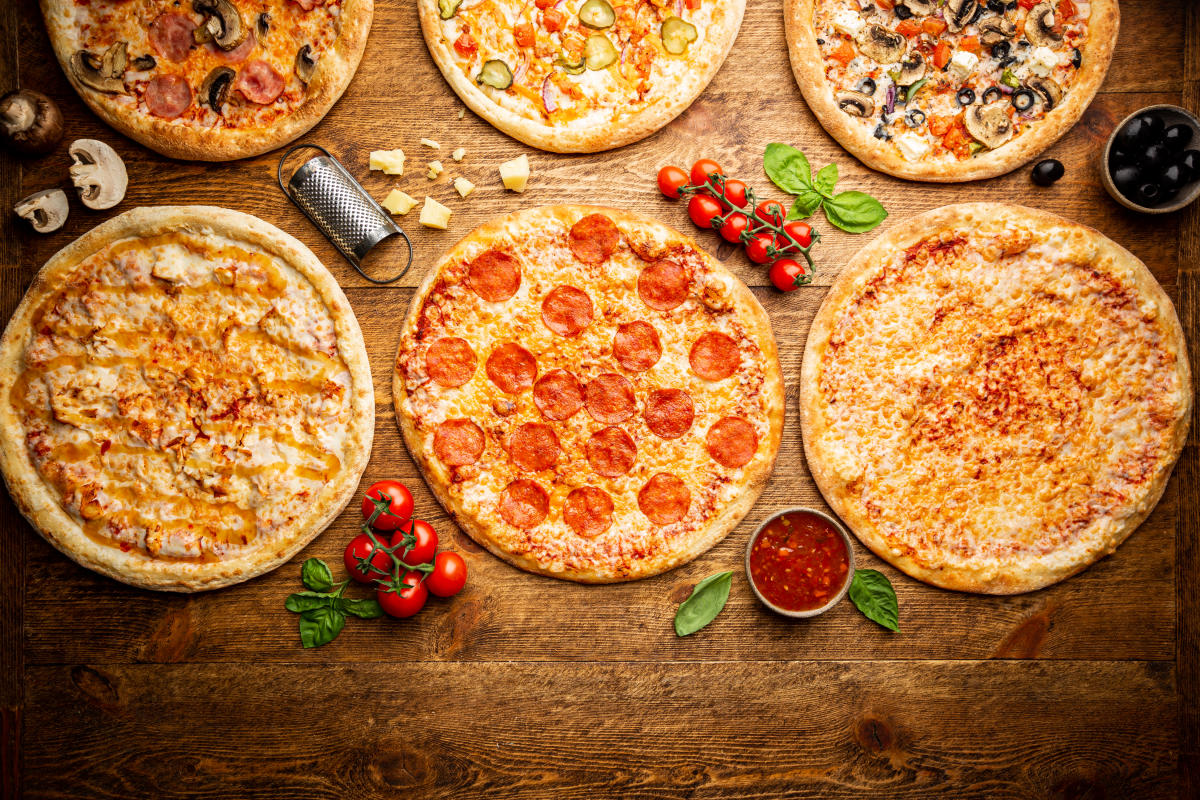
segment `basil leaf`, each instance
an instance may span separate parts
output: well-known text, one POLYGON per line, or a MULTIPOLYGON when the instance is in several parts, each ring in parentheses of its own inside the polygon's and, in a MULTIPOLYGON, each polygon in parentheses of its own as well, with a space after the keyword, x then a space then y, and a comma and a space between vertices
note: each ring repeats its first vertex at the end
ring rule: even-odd
POLYGON ((826 216, 830 223, 850 233, 862 233, 871 230, 880 224, 889 215, 879 201, 864 192, 856 191, 846 191, 826 200, 824 205, 826 216))
POLYGON ((894 589, 886 576, 877 570, 862 569, 856 571, 849 589, 849 597, 863 614, 880 625, 890 630, 898 632, 898 602, 894 589))
POLYGON ((771 181, 788 194, 799 194, 806 190, 811 190, 813 186, 810 164, 804 154, 796 148, 780 143, 769 143, 764 152, 764 170, 771 181))
POLYGON ((820 193, 815 190, 807 190, 799 195, 793 204, 786 217, 787 220, 806 219, 812 216, 825 200, 820 193))
POLYGON ((322 560, 318 558, 310 558, 303 563, 301 577, 303 584, 309 589, 316 592, 327 592, 333 588, 333 577, 329 566, 322 560))
POLYGON ((331 605, 305 610, 301 615, 299 626, 301 640, 304 648, 311 648, 323 645, 331 641, 338 636, 345 624, 345 615, 331 605))
POLYGON ((825 197, 831 197, 839 177, 837 165, 832 163, 822 168, 817 174, 815 182, 815 189, 825 197))
POLYGON ((375 598, 360 599, 344 598, 337 598, 336 603, 337 609, 345 614, 352 615, 364 619, 380 618, 383 614, 383 610, 375 598))
POLYGON ((697 632, 712 622, 726 604, 730 591, 733 572, 728 571, 705 578, 694 587, 691 595, 680 605, 675 616, 674 624, 677 635, 681 637, 697 632))
POLYGON ((306 591, 290 595, 285 602, 285 608, 291 612, 299 613, 332 604, 334 595, 331 591, 327 593, 306 591))

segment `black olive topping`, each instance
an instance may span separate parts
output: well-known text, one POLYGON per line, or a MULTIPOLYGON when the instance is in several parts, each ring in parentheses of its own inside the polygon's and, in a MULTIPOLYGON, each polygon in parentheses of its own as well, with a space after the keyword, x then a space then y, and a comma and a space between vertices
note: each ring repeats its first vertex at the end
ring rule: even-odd
POLYGON ((1112 172, 1112 179, 1115 186, 1124 196, 1131 199, 1135 199, 1137 188, 1142 180, 1142 172, 1138 167, 1131 165, 1127 165, 1118 168, 1112 172))
POLYGON ((892 138, 887 132, 883 123, 880 123, 874 131, 874 138, 885 140, 892 138))
POLYGON ((908 6, 901 4, 895 6, 893 10, 897 18, 901 20, 907 20, 913 16, 911 10, 906 7, 908 6))
POLYGON ((1007 67, 1016 62, 1016 58, 1012 56, 1008 56, 1000 60, 998 66, 1003 69, 1007 67))
POLYGON ((1005 9, 1005 0, 988 0, 987 5, 988 10, 1001 15, 1005 9))
POLYGON ((982 104, 987 105, 999 99, 1004 96, 1004 92, 995 86, 991 86, 984 91, 982 97, 982 104))
POLYGON ((1142 184, 1138 187, 1136 200, 1140 205, 1151 206, 1157 205, 1162 198, 1162 190, 1158 183, 1151 182, 1147 182, 1142 184))
POLYGON ((855 90, 864 94, 871 95, 875 93, 877 86, 875 81, 869 77, 865 77, 856 85, 855 90))
POLYGON ((1144 168, 1153 173, 1159 173, 1174 161, 1174 155, 1169 148, 1164 145, 1158 144, 1153 144, 1146 148, 1141 157, 1140 162, 1144 168))
POLYGON ((1022 88, 1015 91, 1011 98, 1012 104, 1017 111, 1024 112, 1032 108, 1036 102, 1036 96, 1032 91, 1026 88, 1022 88))
POLYGON ((1163 189, 1170 192, 1178 192, 1187 183, 1185 170, 1180 164, 1171 164, 1162 172, 1160 183, 1163 189))
POLYGON ((964 87, 959 89, 956 96, 956 101, 961 108, 972 104, 976 101, 976 94, 970 87, 964 87))
POLYGON ((1081 51, 1077 48, 1073 49, 1072 61, 1072 65, 1077 69, 1081 67, 1082 59, 1082 55, 1081 51))
POLYGON ((971 18, 964 23, 968 25, 974 23, 979 20, 983 13, 985 9, 982 5, 976 5, 975 10, 971 18))
POLYGON ((914 108, 907 111, 904 116, 905 123, 911 128, 917 128, 924 124, 926 120, 926 114, 918 108, 914 108))
POLYGON ((1179 123, 1166 128, 1162 136, 1162 143, 1175 152, 1180 152, 1190 143, 1193 137, 1193 131, 1191 127, 1183 123, 1179 123))
POLYGON ((1011 11, 1016 9, 1019 4, 1019 0, 1009 0, 1006 6, 1006 10, 1011 11))
POLYGON ((817 38, 815 42, 819 45, 824 45, 826 41, 822 38, 817 38))
POLYGON ((994 58, 1001 59, 1007 58, 1011 52, 1011 43, 1007 41, 1000 41, 992 46, 991 51, 994 58))
POLYGON ((1032 45, 1025 39, 1018 40, 1018 46, 1022 48, 1028 48, 1032 45))

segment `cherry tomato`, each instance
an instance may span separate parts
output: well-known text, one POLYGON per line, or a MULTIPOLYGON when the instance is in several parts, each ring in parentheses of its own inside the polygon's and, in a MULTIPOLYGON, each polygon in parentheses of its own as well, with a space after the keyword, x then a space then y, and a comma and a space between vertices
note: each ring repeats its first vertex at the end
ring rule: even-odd
POLYGON ((719 230, 721 236, 727 241, 734 243, 740 242, 742 233, 746 231, 749 225, 749 221, 746 215, 735 212, 729 216, 719 230))
POLYGON ((774 243, 774 236, 766 232, 760 232, 753 235, 752 239, 746 243, 745 248, 747 256, 753 263, 764 264, 771 260, 771 255, 768 250, 774 243))
POLYGON ((737 179, 730 179, 725 182, 724 190, 726 202, 733 207, 744 208, 747 202, 747 185, 743 182, 737 179))
POLYGON ((658 185, 663 195, 671 199, 680 199, 679 189, 689 183, 689 176, 684 170, 678 167, 669 165, 661 168, 658 174, 658 185))
MULTIPOLYGON (((812 241, 812 230, 811 225, 801 220, 794 220, 784 225, 784 231, 801 247, 808 247, 812 241)), ((791 242, 785 239, 785 244, 790 248, 794 249, 791 242)))
POLYGON ((376 592, 376 598, 383 610, 390 616, 400 618, 408 618, 419 612, 425 604, 428 596, 428 591, 425 585, 421 580, 422 574, 416 571, 409 571, 402 574, 399 588, 392 586, 381 586, 376 592))
POLYGON ((467 571, 465 563, 459 554, 449 551, 444 551, 437 554, 433 570, 427 577, 425 582, 429 592, 440 597, 449 597, 455 595, 464 587, 467 577, 467 571))
POLYGON ((755 213, 758 218, 765 223, 770 223, 776 225, 780 225, 785 217, 785 213, 783 207, 778 201, 768 200, 758 204, 755 213))
POLYGON ((721 204, 712 196, 696 194, 688 202, 688 215, 696 226, 711 229, 714 218, 721 216, 723 212, 721 204))
POLYGON ((433 561, 436 553, 438 542, 438 537, 434 529, 428 522, 418 519, 414 519, 407 522, 393 535, 390 545, 395 546, 401 543, 406 533, 412 533, 416 541, 406 554, 403 550, 395 551, 404 563, 411 566, 433 561))
POLYGON ((699 159, 692 167, 690 175, 692 184, 702 186, 708 184, 708 179, 709 175, 714 173, 723 174, 721 166, 716 162, 710 159, 699 159))
POLYGON ((769 277, 773 284, 781 291, 787 292, 797 289, 796 279, 805 273, 804 268, 793 259, 783 258, 774 262, 769 271, 769 277))
MULTIPOLYGON (((364 583, 369 583, 382 578, 391 571, 393 559, 390 554, 377 548, 366 533, 357 536, 349 543, 344 553, 344 564, 351 577, 356 581, 364 583), (375 572, 366 568, 366 563, 361 563, 360 559, 383 571, 375 572)), ((381 537, 376 537, 382 546, 386 544, 385 540, 381 537)))
POLYGON ((362 500, 362 511, 364 518, 369 520, 375 509, 374 499, 389 499, 389 505, 371 525, 375 528, 385 531, 394 531, 410 519, 413 511, 413 498, 408 489, 400 482, 393 480, 386 480, 373 483, 362 500))

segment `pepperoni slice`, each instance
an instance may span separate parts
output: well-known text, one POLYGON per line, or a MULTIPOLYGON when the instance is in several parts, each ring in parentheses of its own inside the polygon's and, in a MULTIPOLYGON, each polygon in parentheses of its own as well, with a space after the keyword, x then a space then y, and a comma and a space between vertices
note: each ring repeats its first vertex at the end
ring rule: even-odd
POLYGON ((537 376, 537 363, 535 358, 529 351, 517 344, 510 342, 497 347, 488 357, 485 368, 489 379, 506 394, 518 394, 532 387, 537 376))
POLYGON ((661 341, 657 330, 649 323, 641 320, 621 325, 614 336, 613 345, 613 357, 623 369, 633 372, 640 372, 648 370, 658 362, 662 353, 661 341))
POLYGON ((196 23, 187 15, 179 13, 162 13, 149 25, 148 36, 151 47, 159 56, 173 62, 183 62, 188 56, 194 44, 193 32, 197 27, 196 23))
POLYGON ((263 105, 273 103, 283 91, 285 84, 283 77, 273 69, 269 63, 261 59, 257 59, 246 63, 240 70, 234 83, 234 88, 239 91, 251 102, 263 105))
POLYGON ((549 293, 543 301, 541 315, 543 322, 548 329, 557 334, 566 337, 578 335, 589 325, 593 317, 593 304, 591 298, 583 291, 568 284, 557 287, 549 293))
POLYGON ((534 527, 544 520, 549 511, 549 495, 536 481, 525 479, 511 481, 502 493, 499 504, 499 512, 504 521, 517 528, 526 529, 534 527))
POLYGON ((239 64, 245 61, 253 50, 256 43, 256 38, 253 28, 247 29, 247 34, 241 43, 233 49, 226 51, 214 45, 210 45, 210 49, 212 50, 219 60, 227 64, 239 64))
POLYGON ((669 440, 679 438, 689 431, 694 419, 694 404, 689 392, 679 389, 654 390, 647 398, 644 413, 647 426, 652 432, 661 438, 669 440))
POLYGON ((669 473, 657 473, 643 486, 638 495, 638 505, 643 514, 655 525, 667 525, 678 521, 687 515, 690 504, 690 492, 681 479, 669 473))
POLYGON ((690 349, 689 360, 692 371, 698 376, 706 380, 715 381, 724 379, 732 375, 737 369, 740 363, 740 354, 737 343, 730 336, 714 331, 709 331, 700 336, 690 349))
POLYGON ((710 428, 706 436, 706 448, 712 458, 722 465, 732 469, 742 467, 752 460, 757 450, 758 438, 754 426, 744 418, 729 416, 721 419, 710 428))
POLYGON ((563 369, 556 369, 547 373, 537 381, 533 389, 534 403, 545 418, 554 421, 562 421, 570 418, 584 406, 584 388, 573 374, 563 369))
POLYGON ((473 260, 468 267, 466 278, 466 285, 487 302, 502 302, 511 298, 519 289, 521 281, 521 273, 519 264, 513 256, 497 250, 488 250, 473 260))
POLYGON ((552 468, 557 461, 560 450, 559 441, 552 428, 544 423, 531 422, 520 425, 513 431, 508 440, 507 448, 512 461, 522 470, 534 472, 552 468))
POLYGON ((586 388, 586 406, 589 413, 596 421, 604 423, 619 423, 629 418, 635 412, 635 399, 633 387, 627 379, 615 373, 604 373, 589 382, 586 388))
POLYGON ((191 89, 186 78, 177 74, 157 76, 147 83, 144 96, 147 108, 152 115, 164 119, 176 119, 190 106, 192 97, 191 89))
POLYGON ((646 266, 641 272, 638 279, 638 288, 639 296, 648 307, 661 311, 668 311, 682 304, 688 297, 691 279, 688 270, 679 264, 668 261, 657 261, 646 266))
POLYGON ((612 524, 613 503, 608 494, 599 488, 587 486, 576 489, 569 493, 564 503, 563 518, 566 523, 576 534, 585 538, 594 538, 605 532, 612 524))
POLYGON ((453 419, 441 422, 435 430, 433 444, 434 453, 441 462, 447 466, 454 467, 474 464, 482 455, 485 445, 485 437, 483 432, 473 421, 466 419, 453 419))
POLYGON ((569 235, 569 247, 577 259, 585 264, 594 265, 602 264, 616 249, 620 240, 620 233, 615 223, 605 214, 592 214, 583 217, 572 226, 569 235))
POLYGON ((599 431, 592 435, 586 445, 587 460, 595 472, 604 477, 617 477, 628 472, 636 462, 637 448, 631 437, 619 427, 611 426, 599 431))
POLYGON ((476 355, 466 340, 455 337, 444 337, 435 341, 428 349, 425 357, 426 371, 434 382, 443 387, 452 388, 461 386, 469 382, 474 374, 477 362, 476 355))

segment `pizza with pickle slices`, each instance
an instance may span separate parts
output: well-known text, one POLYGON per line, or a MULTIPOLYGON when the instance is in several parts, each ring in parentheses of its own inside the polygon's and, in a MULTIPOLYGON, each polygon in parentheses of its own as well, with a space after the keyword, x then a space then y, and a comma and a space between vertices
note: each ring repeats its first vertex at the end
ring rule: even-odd
POLYGON ((612 209, 586 206, 554 206, 519 212, 477 228, 442 257, 417 293, 402 331, 393 385, 397 415, 407 444, 437 497, 468 534, 499 556, 524 569, 559 578, 595 583, 631 580, 657 574, 691 560, 717 543, 743 518, 760 494, 776 460, 783 424, 783 388, 774 340, 766 313, 746 287, 692 241, 648 218, 612 209))
POLYGON ((1093 98, 1110 65, 1120 22, 1116 0, 785 0, 786 33, 793 71, 807 102, 825 128, 839 143, 870 167, 907 179, 947 182, 987 178, 1013 170, 1040 154, 1075 124, 1093 98))

